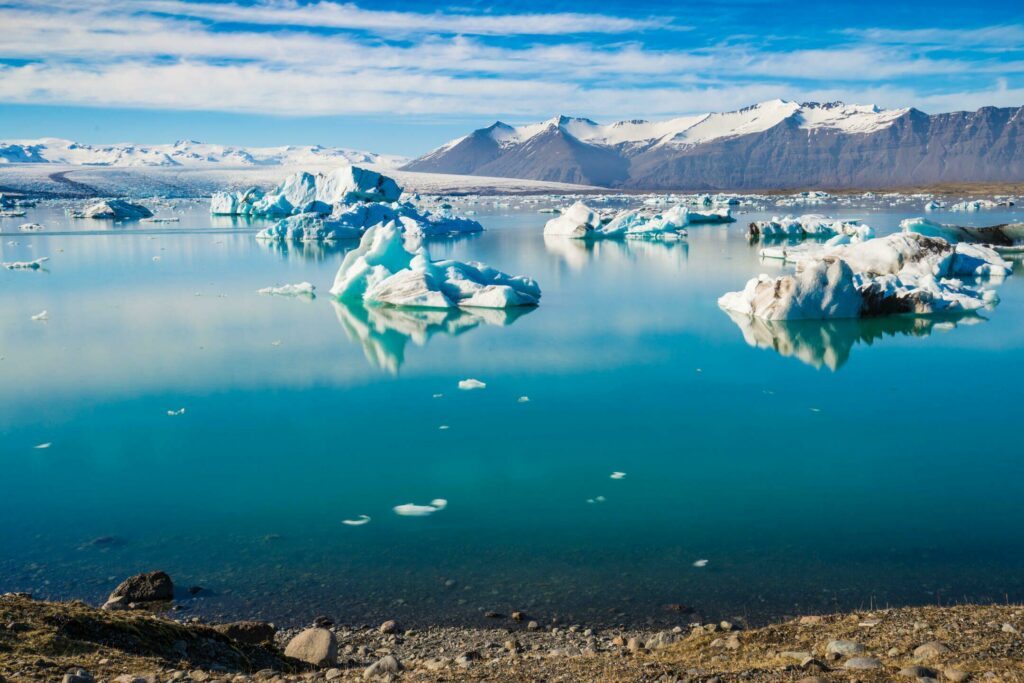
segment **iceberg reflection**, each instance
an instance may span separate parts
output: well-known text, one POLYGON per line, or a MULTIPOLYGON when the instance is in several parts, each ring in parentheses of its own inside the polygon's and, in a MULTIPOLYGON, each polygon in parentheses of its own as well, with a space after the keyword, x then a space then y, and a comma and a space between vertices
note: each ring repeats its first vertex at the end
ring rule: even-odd
POLYGON ((684 240, 623 239, 585 240, 555 235, 543 235, 545 248, 548 252, 557 256, 572 270, 580 270, 593 260, 615 264, 627 264, 639 261, 654 262, 660 265, 677 266, 688 258, 689 244, 684 240))
POLYGON ((456 336, 482 325, 506 326, 535 309, 531 307, 517 307, 506 309, 411 309, 386 306, 367 306, 360 302, 331 300, 337 319, 349 339, 362 345, 367 360, 374 367, 396 374, 405 360, 405 349, 409 342, 422 348, 433 335, 440 334, 456 336))
POLYGON ((835 372, 847 362, 854 347, 859 343, 871 344, 887 336, 906 335, 920 337, 928 336, 934 332, 952 329, 960 325, 977 324, 988 320, 975 314, 938 317, 891 316, 880 318, 825 320, 773 321, 726 311, 740 329, 746 342, 753 347, 773 350, 783 356, 793 357, 818 369, 824 367, 835 372))
POLYGON ((314 261, 322 261, 337 254, 343 254, 358 245, 358 240, 324 241, 319 242, 311 241, 265 240, 254 240, 262 248, 277 253, 284 259, 298 259, 314 261))

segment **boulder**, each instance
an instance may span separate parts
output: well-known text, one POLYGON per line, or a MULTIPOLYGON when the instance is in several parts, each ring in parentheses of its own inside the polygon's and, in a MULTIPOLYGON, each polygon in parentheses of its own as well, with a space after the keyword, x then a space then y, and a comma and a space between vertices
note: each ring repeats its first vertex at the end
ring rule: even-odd
POLYGON ((290 640, 285 649, 285 656, 300 660, 315 666, 332 666, 337 663, 338 650, 337 641, 333 632, 325 628, 310 628, 304 630, 290 640))
POLYGON ((130 607, 132 603, 161 602, 173 600, 173 584, 170 576, 161 570, 132 576, 125 580, 114 589, 103 606, 104 609, 124 609, 130 607))
POLYGON ((363 678, 368 680, 375 678, 389 678, 395 676, 401 672, 404 668, 400 661, 392 655, 387 655, 366 668, 363 673, 363 678))
POLYGON ((238 642, 255 645, 273 642, 276 629, 273 624, 267 622, 251 620, 247 620, 213 626, 221 633, 238 642))

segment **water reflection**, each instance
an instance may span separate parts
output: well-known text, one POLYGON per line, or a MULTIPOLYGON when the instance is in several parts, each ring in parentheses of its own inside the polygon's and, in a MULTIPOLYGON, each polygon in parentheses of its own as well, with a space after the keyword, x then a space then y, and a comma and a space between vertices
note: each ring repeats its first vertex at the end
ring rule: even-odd
POLYGON ((581 270, 591 261, 614 263, 657 262, 663 265, 678 265, 686 261, 689 253, 689 244, 684 240, 641 240, 637 239, 623 240, 589 240, 568 238, 563 236, 543 235, 546 251, 559 257, 571 270, 581 270))
POLYGON ((405 360, 405 349, 409 342, 421 347, 425 345, 431 337, 438 333, 454 336, 462 334, 483 324, 499 326, 506 326, 532 311, 534 307, 520 307, 508 309, 411 309, 386 306, 367 306, 359 302, 332 301, 337 318, 349 339, 362 345, 365 357, 372 366, 395 375, 405 360))
POLYGON ((358 245, 358 240, 346 240, 331 242, 308 242, 285 240, 270 240, 256 239, 255 242, 263 249, 277 253, 284 259, 291 259, 320 262, 325 260, 329 257, 346 253, 358 245))
POLYGON ((909 335, 919 337, 928 336, 934 332, 952 329, 960 325, 977 324, 988 320, 975 314, 963 314, 958 316, 928 317, 896 316, 881 318, 816 321, 812 320, 790 321, 769 321, 733 312, 727 312, 740 329, 746 342, 753 347, 773 350, 783 356, 794 357, 807 364, 819 369, 823 367, 836 371, 846 364, 855 345, 862 343, 870 344, 887 336, 909 335))

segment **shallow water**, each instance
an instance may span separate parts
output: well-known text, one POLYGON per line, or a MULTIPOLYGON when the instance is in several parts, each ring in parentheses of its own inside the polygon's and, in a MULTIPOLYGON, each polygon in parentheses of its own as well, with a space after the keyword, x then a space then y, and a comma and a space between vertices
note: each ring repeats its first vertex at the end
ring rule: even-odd
MULTIPOLYGON (((201 204, 180 209, 181 224, 112 226, 68 219, 51 207, 0 222, 2 261, 51 257, 44 272, 0 272, 0 589, 100 601, 125 575, 158 568, 170 572, 181 590, 196 584, 206 590, 181 604, 209 617, 264 616, 285 625, 325 614, 348 624, 379 621, 484 623, 483 610, 516 611, 597 625, 737 617, 757 622, 787 614, 874 605, 1024 599, 1024 517, 1019 498, 1024 467, 1017 422, 1024 386, 1024 278, 1018 272, 1000 287, 1000 305, 967 322, 901 319, 764 326, 743 331, 715 302, 759 272, 784 272, 779 264, 761 261, 743 235, 751 212, 729 227, 694 227, 684 244, 582 243, 541 237, 545 215, 512 207, 476 207, 487 230, 480 236, 429 243, 432 256, 476 260, 536 278, 545 292, 540 308, 515 315, 375 310, 331 301, 327 292, 345 248, 279 250, 253 240, 253 226, 212 223, 201 204), (314 301, 257 295, 260 287, 306 280, 323 292, 314 301), (448 507, 427 517, 398 517, 392 506, 447 498, 448 507), (488 383, 483 391, 459 391, 457 381, 472 377, 488 383), (20 234, 16 226, 31 220, 47 225, 44 233, 20 234), (691 606, 698 614, 681 618, 668 604, 691 606), (362 527, 340 523, 365 514, 373 520, 362 527), (44 308, 50 320, 31 321, 44 308)), ((808 211, 860 217, 884 234, 921 207, 811 207, 808 211)), ((978 225, 1006 221, 1018 212, 936 215, 978 225)))

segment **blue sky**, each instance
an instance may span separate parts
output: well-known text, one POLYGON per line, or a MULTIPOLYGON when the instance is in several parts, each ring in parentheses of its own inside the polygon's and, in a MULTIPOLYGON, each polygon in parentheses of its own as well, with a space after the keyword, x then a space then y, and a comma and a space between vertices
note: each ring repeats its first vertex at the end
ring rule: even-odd
POLYGON ((541 120, 560 113, 585 116, 604 122, 628 118, 657 118, 733 109, 773 98, 879 104, 884 107, 915 106, 929 112, 1024 105, 1024 2, 774 2, 746 0, 691 2, 463 1, 451 5, 423 2, 306 2, 302 0, 0 0, 0 139, 58 136, 89 142, 169 142, 183 137, 232 144, 326 144, 408 155, 419 154, 455 136, 498 119, 514 123, 541 120))

